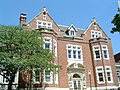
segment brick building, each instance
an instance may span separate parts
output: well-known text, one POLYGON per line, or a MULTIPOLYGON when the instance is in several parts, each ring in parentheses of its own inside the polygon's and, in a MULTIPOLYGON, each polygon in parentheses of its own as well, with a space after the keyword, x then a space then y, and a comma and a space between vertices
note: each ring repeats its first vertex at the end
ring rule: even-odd
POLYGON ((118 79, 119 87, 120 90, 120 53, 118 53, 114 55, 116 68, 117 75, 118 79))
MULTIPOLYGON (((32 30, 41 30, 44 40, 45 44, 44 47, 49 49, 53 51, 55 55, 54 59, 54 63, 61 66, 61 68, 59 68, 57 73, 49 71, 49 70, 44 72, 44 86, 46 90, 116 90, 118 86, 118 83, 116 70, 115 65, 112 48, 111 41, 102 29, 98 24, 95 18, 94 18, 90 24, 87 29, 84 30, 76 27, 72 23, 70 26, 58 25, 52 18, 49 14, 46 8, 42 8, 44 9, 40 12, 40 14, 35 17, 30 21, 26 24, 26 18, 27 20, 26 14, 21 14, 20 17, 20 25, 28 28, 32 30)), ((33 73, 34 74, 33 81, 33 87, 37 89, 34 90, 39 90, 40 86, 41 79, 39 70, 34 70, 33 73)), ((26 84, 24 83, 23 87, 26 84)), ((28 86, 24 87, 27 88, 27 87, 28 86)))
MULTIPOLYGON (((98 24, 95 18, 94 18, 90 24, 87 29, 84 30, 76 27, 72 23, 70 26, 58 25, 57 24, 50 16, 46 8, 42 8, 44 9, 40 12, 40 14, 33 18, 30 22, 26 24, 26 14, 21 14, 20 19, 20 25, 23 25, 32 30, 41 30, 44 40, 45 44, 44 47, 54 51, 55 57, 54 63, 61 66, 60 70, 59 68, 58 73, 56 73, 49 71, 45 71, 44 74, 44 83, 47 90, 51 90, 55 89, 55 90, 59 89, 66 90, 90 90, 88 89, 97 90, 105 90, 103 89, 111 90, 116 89, 118 85, 116 70, 115 65, 112 48, 111 41, 102 29, 98 24)), ((40 75, 39 71, 34 71, 34 83, 32 84, 39 84, 40 80, 40 75)), ((38 89, 40 88, 38 87, 34 87, 38 89)))

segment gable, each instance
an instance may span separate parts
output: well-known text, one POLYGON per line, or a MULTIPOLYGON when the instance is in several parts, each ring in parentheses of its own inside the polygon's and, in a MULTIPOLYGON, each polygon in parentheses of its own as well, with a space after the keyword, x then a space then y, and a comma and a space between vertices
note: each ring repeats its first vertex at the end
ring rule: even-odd
POLYGON ((77 29, 72 23, 66 30, 65 32, 67 34, 65 35, 76 36, 77 30, 77 29))
POLYGON ((27 27, 33 29, 33 30, 37 29, 44 28, 52 30, 54 30, 54 32, 58 32, 59 30, 59 28, 55 22, 50 16, 48 13, 47 9, 44 7, 42 11, 35 17, 27 24, 27 27))
POLYGON ((86 37, 86 38, 90 39, 95 38, 100 38, 98 37, 104 38, 108 38, 108 37, 102 29, 97 22, 95 18, 94 18, 90 25, 89 26, 84 33, 86 37))

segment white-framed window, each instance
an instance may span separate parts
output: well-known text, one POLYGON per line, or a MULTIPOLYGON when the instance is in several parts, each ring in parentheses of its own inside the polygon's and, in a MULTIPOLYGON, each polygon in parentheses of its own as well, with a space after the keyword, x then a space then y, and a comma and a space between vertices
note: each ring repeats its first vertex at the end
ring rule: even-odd
POLYGON ((68 44, 67 47, 67 56, 68 60, 82 60, 82 47, 78 45, 72 45, 68 44))
POLYGON ((102 66, 98 66, 97 68, 96 66, 96 71, 98 84, 100 84, 105 83, 104 76, 104 71, 102 66))
POLYGON ((51 38, 49 37, 44 37, 44 48, 47 49, 52 50, 52 45, 51 38))
POLYGON ((44 28, 46 28, 51 29, 52 27, 52 23, 50 22, 37 20, 37 29, 44 28))
POLYGON ((52 83, 52 72, 49 70, 45 70, 44 73, 44 82, 47 83, 52 83))
POLYGON ((97 38, 102 37, 102 32, 100 31, 91 30, 91 38, 97 38))
MULTIPOLYGON (((8 84, 9 82, 9 80, 3 76, 1 74, 0 76, 0 83, 4 84, 8 84)), ((18 82, 18 77, 19 73, 18 71, 15 75, 15 80, 14 78, 13 84, 19 83, 18 82)), ((3 71, 3 73, 0 73, 4 75, 5 72, 6 74, 6 71, 3 71)), ((6 77, 10 78, 10 76, 8 76, 6 77)))
POLYGON ((93 46, 94 56, 95 61, 96 60, 100 60, 101 59, 100 46, 98 44, 97 46, 93 46))
POLYGON ((38 69, 34 69, 34 73, 33 71, 34 77, 34 82, 36 83, 40 83, 41 77, 40 79, 41 75, 40 70, 38 69))
POLYGON ((120 84, 120 65, 116 65, 116 69, 117 73, 118 81, 120 84))
POLYGON ((69 35, 74 36, 76 36, 76 33, 74 29, 72 27, 69 31, 69 35))
POLYGON ((104 59, 109 59, 108 49, 107 45, 102 45, 102 50, 104 59))
POLYGON ((106 74, 106 78, 108 83, 113 83, 112 71, 110 66, 105 66, 106 74))
POLYGON ((58 84, 58 68, 56 68, 54 72, 54 80, 55 84, 58 84))

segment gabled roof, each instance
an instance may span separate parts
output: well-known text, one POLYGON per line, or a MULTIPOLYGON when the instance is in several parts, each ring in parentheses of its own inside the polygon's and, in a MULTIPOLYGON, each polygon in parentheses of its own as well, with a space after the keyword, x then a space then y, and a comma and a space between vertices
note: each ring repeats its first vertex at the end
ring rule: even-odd
POLYGON ((59 29, 60 29, 56 23, 49 14, 47 8, 45 7, 43 7, 42 11, 29 21, 28 24, 31 22, 42 13, 45 12, 46 12, 46 13, 54 23, 59 29))
POLYGON ((96 27, 97 25, 104 34, 105 34, 108 39, 109 39, 109 38, 104 31, 99 25, 96 19, 94 17, 92 21, 90 24, 87 28, 85 32, 84 33, 85 35, 87 31, 88 31, 92 24, 96 24, 96 27))
POLYGON ((69 31, 71 28, 74 28, 75 31, 77 31, 77 28, 73 25, 75 24, 71 24, 68 28, 69 31))
POLYGON ((120 52, 114 55, 115 61, 116 62, 120 62, 120 52))
MULTIPOLYGON (((85 30, 79 28, 75 28, 77 29, 77 33, 76 31, 77 35, 76 33, 77 37, 81 37, 80 36, 82 33, 83 35, 85 30)), ((65 31, 70 27, 68 26, 58 25, 62 33, 63 31, 65 34, 65 31)))

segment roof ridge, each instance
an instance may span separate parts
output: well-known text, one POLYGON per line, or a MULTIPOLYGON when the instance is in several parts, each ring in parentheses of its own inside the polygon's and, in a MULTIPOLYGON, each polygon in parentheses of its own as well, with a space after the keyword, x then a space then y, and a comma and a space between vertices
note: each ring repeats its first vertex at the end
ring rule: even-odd
MULTIPOLYGON (((70 26, 63 25, 59 25, 58 26, 64 27, 68 27, 70 26)), ((84 30, 86 29, 80 28, 75 27, 80 30, 84 30)))

